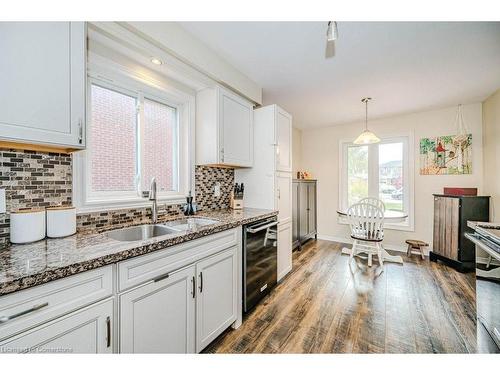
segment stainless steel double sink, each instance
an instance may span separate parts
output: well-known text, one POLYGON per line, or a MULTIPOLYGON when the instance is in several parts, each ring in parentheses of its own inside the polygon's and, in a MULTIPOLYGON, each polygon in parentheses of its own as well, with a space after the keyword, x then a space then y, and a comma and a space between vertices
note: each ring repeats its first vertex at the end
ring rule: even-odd
POLYGON ((123 229, 113 230, 105 233, 108 237, 118 241, 134 241, 150 239, 155 237, 184 232, 189 230, 191 231, 199 229, 202 227, 219 223, 219 220, 197 217, 193 217, 173 221, 162 224, 148 224, 129 227, 123 229))

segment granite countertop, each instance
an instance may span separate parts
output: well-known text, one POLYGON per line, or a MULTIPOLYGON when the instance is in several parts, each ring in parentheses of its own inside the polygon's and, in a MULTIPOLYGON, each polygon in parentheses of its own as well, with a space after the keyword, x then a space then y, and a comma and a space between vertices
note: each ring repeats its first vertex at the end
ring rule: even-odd
MULTIPOLYGON (((92 234, 78 233, 72 236, 58 239, 47 239, 28 244, 10 246, 0 250, 0 296, 86 271, 159 250, 195 239, 226 230, 258 220, 277 215, 277 211, 258 209, 246 208, 240 211, 226 210, 201 212, 195 216, 216 219, 220 221, 216 224, 202 227, 197 230, 188 230, 144 240, 125 242, 115 240, 108 237, 103 233, 96 233, 92 234)), ((177 219, 172 217, 169 221, 177 219)), ((157 224, 167 223, 164 221, 157 224)))

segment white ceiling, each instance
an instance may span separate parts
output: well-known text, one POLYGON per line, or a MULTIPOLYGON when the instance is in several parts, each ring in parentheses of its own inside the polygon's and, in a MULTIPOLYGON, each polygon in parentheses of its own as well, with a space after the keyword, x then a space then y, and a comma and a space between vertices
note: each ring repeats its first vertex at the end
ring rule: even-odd
POLYGON ((294 126, 301 128, 319 127, 357 121, 364 118, 364 107, 360 101, 361 97, 370 96, 374 98, 369 110, 370 118, 384 117, 402 113, 415 112, 458 104, 481 101, 500 87, 500 22, 451 22, 338 22, 339 38, 336 44, 335 57, 325 59, 326 33, 326 22, 180 22, 181 26, 205 43, 230 63, 263 87, 265 104, 278 104, 294 115, 294 126))

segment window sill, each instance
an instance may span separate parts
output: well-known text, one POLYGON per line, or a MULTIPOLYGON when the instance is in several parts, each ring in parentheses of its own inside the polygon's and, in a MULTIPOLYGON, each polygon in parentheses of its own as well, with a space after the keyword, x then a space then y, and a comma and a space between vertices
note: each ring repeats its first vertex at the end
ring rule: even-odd
MULTIPOLYGON (((89 213, 109 211, 131 209, 144 208, 151 207, 152 203, 147 199, 137 198, 139 199, 134 199, 110 201, 109 200, 105 201, 91 201, 81 206, 77 207, 77 214, 84 214, 89 213)), ((185 203, 185 196, 173 196, 166 198, 160 198, 156 201, 158 205, 172 205, 181 204, 185 203)))

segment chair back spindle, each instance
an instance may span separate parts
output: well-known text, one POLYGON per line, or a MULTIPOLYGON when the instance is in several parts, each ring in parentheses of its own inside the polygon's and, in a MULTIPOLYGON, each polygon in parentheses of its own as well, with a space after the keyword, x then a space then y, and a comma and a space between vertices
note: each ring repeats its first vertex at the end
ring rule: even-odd
POLYGON ((376 206, 382 210, 383 213, 384 211, 385 213, 386 209, 384 202, 378 198, 374 197, 367 197, 362 199, 357 203, 363 203, 372 205, 376 206))
POLYGON ((352 237, 362 240, 381 240, 383 237, 383 233, 384 213, 382 209, 375 205, 364 203, 356 203, 348 208, 347 215, 352 237))

